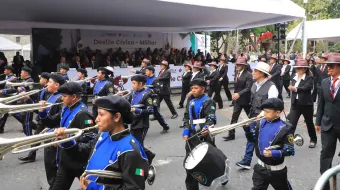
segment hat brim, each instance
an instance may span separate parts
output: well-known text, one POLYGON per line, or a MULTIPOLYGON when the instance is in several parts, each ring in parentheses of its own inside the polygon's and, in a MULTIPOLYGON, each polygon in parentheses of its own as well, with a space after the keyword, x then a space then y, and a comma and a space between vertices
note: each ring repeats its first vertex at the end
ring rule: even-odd
POLYGON ((190 64, 184 64, 184 67, 188 66, 188 67, 192 68, 192 65, 190 64))
POLYGON ((268 59, 274 59, 278 60, 279 59, 275 57, 271 57, 268 59))
POLYGON ((291 63, 290 60, 285 59, 282 61, 287 61, 289 65, 291 63))
POLYGON ((162 63, 159 64, 162 65, 168 66, 168 64, 162 63))
POLYGON ((254 69, 262 72, 268 75, 269 76, 270 76, 272 75, 268 72, 260 68, 256 68, 254 69))

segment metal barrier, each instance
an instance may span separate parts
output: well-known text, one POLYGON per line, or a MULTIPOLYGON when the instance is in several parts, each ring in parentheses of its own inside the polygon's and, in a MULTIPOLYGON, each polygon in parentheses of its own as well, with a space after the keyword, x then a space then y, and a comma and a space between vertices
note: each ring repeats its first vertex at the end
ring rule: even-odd
POLYGON ((313 190, 322 190, 327 182, 328 184, 331 177, 333 177, 333 190, 335 190, 337 189, 336 174, 339 173, 340 173, 340 165, 338 165, 329 169, 321 175, 321 176, 318 180, 313 190))

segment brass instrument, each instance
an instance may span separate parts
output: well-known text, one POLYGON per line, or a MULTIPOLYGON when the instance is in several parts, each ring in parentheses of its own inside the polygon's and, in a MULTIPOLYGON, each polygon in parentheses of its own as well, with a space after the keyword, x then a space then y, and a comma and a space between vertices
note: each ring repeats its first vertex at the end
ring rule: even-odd
POLYGON ((41 90, 32 90, 28 92, 23 93, 25 94, 20 94, 4 98, 0 98, 0 103, 3 104, 7 104, 18 101, 19 100, 23 99, 27 96, 28 96, 38 93, 44 89, 39 89, 41 90))
MULTIPOLYGON (((102 178, 118 179, 122 179, 122 173, 118 172, 109 171, 105 170, 85 170, 82 176, 87 180, 90 178, 88 177, 94 176, 102 178)), ((156 175, 156 171, 154 166, 150 165, 149 167, 147 179, 148 184, 151 185, 154 183, 156 175)))
POLYGON ((121 78, 128 79, 132 77, 132 76, 139 75, 137 74, 133 74, 131 75, 121 76, 121 78))
POLYGON ((40 134, 18 138, 14 138, 10 139, 0 138, 0 160, 3 159, 4 155, 11 150, 13 154, 23 153, 24 152, 37 150, 43 148, 60 144, 74 140, 81 136, 84 132, 99 128, 98 127, 98 124, 94 126, 82 129, 73 128, 71 129, 66 129, 64 132, 65 135, 73 135, 65 139, 61 139, 57 140, 55 133, 48 133, 40 134), (33 147, 29 146, 37 144, 39 143, 43 143, 41 145, 33 147), (26 147, 28 147, 29 148, 23 149, 26 147))
POLYGON ((92 80, 97 78, 97 76, 93 76, 95 77, 89 77, 81 80, 69 81, 67 82, 75 82, 80 83, 85 82, 89 80, 92 80))
POLYGON ((6 83, 7 88, 8 87, 18 87, 25 86, 23 87, 35 84, 37 83, 31 82, 23 82, 15 83, 8 81, 6 83))
POLYGON ((25 112, 29 112, 41 109, 45 109, 56 105, 60 105, 64 103, 62 102, 58 103, 52 104, 47 103, 47 105, 43 107, 41 107, 40 103, 33 104, 17 105, 1 105, 0 103, 0 113, 7 112, 10 114, 20 113, 25 112), (8 110, 10 111, 7 111, 8 110))

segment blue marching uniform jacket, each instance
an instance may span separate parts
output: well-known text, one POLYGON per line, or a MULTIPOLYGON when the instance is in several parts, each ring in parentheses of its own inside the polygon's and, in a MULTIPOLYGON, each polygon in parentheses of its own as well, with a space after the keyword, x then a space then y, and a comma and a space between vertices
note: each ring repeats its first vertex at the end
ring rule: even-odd
POLYGON ((148 128, 149 126, 149 115, 153 113, 153 101, 151 97, 151 93, 143 88, 142 90, 138 91, 133 91, 131 97, 130 95, 129 102, 131 102, 132 107, 138 104, 143 104, 143 106, 139 108, 135 108, 135 116, 132 123, 131 124, 131 129, 144 128, 148 128))
POLYGON ((68 75, 66 74, 60 74, 64 79, 68 81, 69 79, 68 75))
MULTIPOLYGON (((10 94, 16 93, 18 91, 13 87, 7 87, 5 82, 5 87, 2 91, 2 95, 5 95, 6 96, 10 94)), ((14 74, 6 76, 6 81, 9 81, 16 80, 16 76, 14 74)))
MULTIPOLYGON (((147 77, 146 83, 144 84, 148 85, 152 85, 154 80, 156 79, 156 76, 154 75, 151 77, 147 77)), ((150 91, 151 91, 151 88, 148 87, 147 90, 150 91)))
POLYGON ((280 118, 278 118, 270 122, 263 118, 259 123, 255 128, 256 129, 251 129, 251 134, 247 136, 248 140, 256 143, 255 150, 257 156, 260 160, 266 164, 271 165, 278 165, 284 163, 284 156, 292 156, 295 154, 294 143, 294 128, 290 123, 282 121, 280 118), (272 154, 272 157, 265 157, 263 153, 266 148, 275 145, 279 145, 279 148, 271 150, 272 154))

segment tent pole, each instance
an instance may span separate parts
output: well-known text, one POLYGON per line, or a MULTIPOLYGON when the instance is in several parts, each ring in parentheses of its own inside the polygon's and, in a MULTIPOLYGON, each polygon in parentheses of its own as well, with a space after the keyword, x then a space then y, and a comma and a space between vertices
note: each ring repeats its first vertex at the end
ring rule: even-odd
POLYGON ((302 21, 301 23, 298 31, 296 34, 292 44, 287 54, 290 54, 295 44, 298 34, 299 34, 303 24, 302 25, 302 21))
POLYGON ((302 54, 304 60, 306 58, 307 50, 307 43, 306 28, 306 18, 303 19, 302 35, 302 54))

